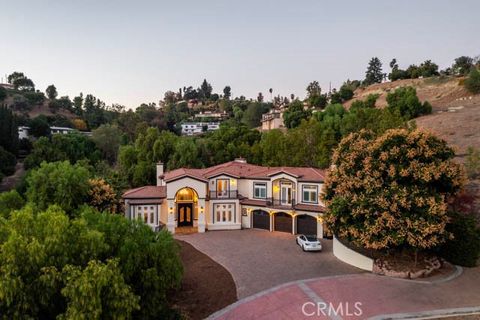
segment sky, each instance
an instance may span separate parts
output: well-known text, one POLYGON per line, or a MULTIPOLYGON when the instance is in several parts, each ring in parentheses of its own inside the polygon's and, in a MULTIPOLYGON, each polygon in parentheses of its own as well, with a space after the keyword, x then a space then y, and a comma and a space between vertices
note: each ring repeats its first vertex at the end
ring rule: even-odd
POLYGON ((0 5, 0 74, 5 82, 5 75, 17 71, 23 72, 34 81, 37 89, 44 91, 50 83, 56 86, 60 96, 67 95, 72 98, 80 92, 92 94, 109 104, 117 103, 133 109, 142 103, 158 102, 167 90, 177 91, 181 87, 188 86, 199 87, 204 78, 212 84, 214 92, 221 93, 226 85, 232 86, 232 95, 255 98, 260 91, 269 98, 268 89, 273 88, 274 95, 288 96, 292 93, 304 98, 308 83, 317 79, 325 92, 330 86, 338 87, 347 79, 363 79, 368 60, 377 55, 383 63, 385 72, 389 72, 389 61, 395 57, 402 69, 430 58, 442 68, 450 66, 455 58, 462 55, 476 56, 480 54, 480 18, 480 1, 406 0, 388 1, 252 0, 114 1, 105 0, 11 1, 1 0, 0 5))

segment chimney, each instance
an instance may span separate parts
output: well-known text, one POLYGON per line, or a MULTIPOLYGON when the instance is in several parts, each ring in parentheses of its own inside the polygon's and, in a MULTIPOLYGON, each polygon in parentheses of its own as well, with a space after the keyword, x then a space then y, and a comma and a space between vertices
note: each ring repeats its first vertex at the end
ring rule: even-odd
POLYGON ((234 161, 236 162, 243 163, 247 163, 247 160, 245 158, 239 157, 240 158, 235 158, 234 161))
POLYGON ((157 185, 158 186, 163 186, 165 185, 164 178, 164 166, 162 162, 158 162, 156 166, 157 185))

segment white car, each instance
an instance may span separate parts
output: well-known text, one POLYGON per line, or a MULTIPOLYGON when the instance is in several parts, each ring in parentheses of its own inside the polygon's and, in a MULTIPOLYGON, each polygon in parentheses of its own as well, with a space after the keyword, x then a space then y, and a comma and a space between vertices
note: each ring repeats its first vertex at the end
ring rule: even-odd
POLYGON ((301 234, 303 235, 299 235, 296 239, 297 244, 301 247, 303 251, 321 251, 322 247, 321 243, 317 237, 312 235, 305 235, 301 234))

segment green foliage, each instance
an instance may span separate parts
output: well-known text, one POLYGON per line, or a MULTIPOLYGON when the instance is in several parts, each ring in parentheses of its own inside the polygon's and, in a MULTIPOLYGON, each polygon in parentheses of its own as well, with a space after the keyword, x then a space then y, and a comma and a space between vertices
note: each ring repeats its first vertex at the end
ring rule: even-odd
POLYGON ((92 208, 84 207, 76 219, 71 219, 57 206, 52 206, 45 211, 37 213, 29 206, 21 210, 14 212, 9 219, 0 219, 0 302, 0 314, 6 318, 20 318, 69 319, 73 318, 112 319, 127 319, 134 318, 145 319, 168 318, 172 316, 166 300, 167 292, 179 285, 182 273, 182 268, 178 255, 178 249, 169 232, 154 233, 149 227, 138 221, 130 221, 121 216, 95 212, 92 208))
POLYGON ((283 117, 284 123, 287 128, 294 128, 300 125, 301 121, 304 120, 308 119, 311 115, 311 111, 309 110, 304 110, 304 107, 302 102, 298 100, 294 100, 296 101, 291 102, 286 111, 284 112, 283 117))
POLYGON ((229 86, 225 86, 225 88, 223 90, 223 95, 226 100, 229 100, 231 96, 231 87, 229 86))
POLYGON ((268 106, 260 101, 258 102, 254 102, 250 103, 243 114, 242 121, 244 123, 250 128, 254 128, 260 126, 261 124, 262 114, 263 114, 269 111, 269 110, 268 106))
MULTIPOLYGON (((309 84, 306 89, 307 91, 307 101, 309 106, 316 108, 321 108, 321 109, 325 108, 325 107, 327 103, 327 96, 321 93, 321 88, 318 82, 319 81, 314 81, 310 83, 309 84)), ((292 103, 296 103, 295 99, 292 103)))
POLYGON ((4 176, 8 176, 12 175, 15 171, 16 159, 15 155, 7 151, 2 147, 0 145, 0 173, 4 175, 4 176))
POLYGON ((86 200, 90 186, 88 181, 90 174, 86 168, 78 164, 72 165, 67 161, 55 162, 49 163, 43 162, 38 169, 33 169, 29 174, 27 178, 27 191, 26 193, 28 201, 35 204, 41 210, 46 209, 49 205, 56 204, 60 206, 64 211, 71 212, 86 200))
POLYGON ((379 58, 377 57, 373 57, 369 62, 366 72, 365 79, 362 84, 369 85, 376 83, 380 83, 382 82, 384 78, 384 74, 382 72, 382 64, 379 58))
POLYGON ((463 182, 461 166, 453 162, 454 152, 445 142, 428 133, 419 130, 413 131, 402 129, 393 129, 380 136, 375 136, 372 132, 364 130, 350 135, 342 140, 335 152, 332 161, 333 166, 325 182, 324 197, 327 207, 327 223, 337 236, 347 239, 362 247, 378 250, 413 249, 426 249, 435 247, 442 243, 448 235, 445 229, 448 219, 446 212, 447 200, 461 189, 463 182))
POLYGON ((474 59, 470 57, 466 56, 460 56, 454 60, 454 64, 452 66, 452 70, 453 74, 458 75, 467 75, 470 71, 474 65, 474 59))
POLYGON ((411 119, 419 116, 431 113, 432 109, 431 105, 427 102, 421 103, 417 96, 415 88, 411 87, 402 87, 397 89, 393 92, 388 93, 386 100, 388 104, 388 109, 392 112, 399 112, 399 114, 407 119, 411 119))
POLYGON ((118 151, 121 141, 121 137, 122 133, 117 127, 109 124, 105 124, 107 125, 102 125, 98 128, 92 131, 92 139, 95 143, 98 148, 102 151, 103 157, 105 159, 111 164, 115 163, 117 157, 118 151))
POLYGON ((25 168, 29 169, 37 167, 44 161, 48 162, 63 161, 67 160, 71 163, 75 163, 81 160, 87 160, 92 164, 97 163, 101 157, 101 155, 94 142, 87 136, 77 133, 72 133, 67 135, 53 135, 50 139, 46 137, 41 137, 33 143, 33 151, 26 157, 24 164, 25 168))
POLYGON ((476 68, 472 68, 469 74, 467 79, 465 79, 464 84, 465 88, 470 92, 474 94, 479 94, 480 92, 480 73, 476 68))
POLYGON ((23 94, 24 98, 27 100, 29 105, 42 105, 45 100, 45 95, 41 92, 28 91, 24 93, 23 94))
POLYGON ((379 94, 369 94, 365 100, 355 100, 351 105, 351 109, 356 110, 356 109, 369 108, 375 108, 376 106, 376 102, 379 96, 379 94))
POLYGON ((0 101, 2 101, 8 96, 7 91, 4 87, 0 87, 0 101))
POLYGON ((467 154, 465 164, 466 171, 470 179, 475 179, 480 176, 480 150, 476 148, 470 146, 467 150, 467 154))
POLYGON ((0 147, 3 147, 7 151, 13 154, 17 154, 18 148, 18 129, 16 116, 14 114, 11 109, 10 109, 5 106, 0 106, 0 147))
POLYGON ((14 88, 18 90, 25 91, 33 91, 35 90, 35 86, 32 80, 26 77, 23 73, 19 72, 13 72, 13 73, 9 75, 7 79, 10 84, 14 85, 14 88))
POLYGON ((46 92, 48 99, 55 99, 57 97, 58 93, 56 87, 52 84, 53 85, 49 85, 46 89, 46 92))
POLYGON ((50 127, 48 123, 47 119, 44 115, 40 115, 30 121, 29 126, 30 128, 28 133, 37 138, 46 136, 50 135, 50 127))
POLYGON ((10 190, 12 191, 4 192, 0 193, 0 217, 7 218, 8 218, 13 210, 17 210, 21 209, 24 205, 25 201, 21 196, 16 190, 10 190))
POLYGON ((131 318, 132 312, 139 309, 139 297, 134 295, 130 287, 125 282, 119 267, 117 260, 108 260, 104 263, 92 259, 84 269, 78 266, 67 265, 63 270, 63 277, 66 278, 66 285, 61 291, 62 295, 67 299, 67 307, 66 312, 58 317, 58 319, 99 319, 107 317, 111 319, 127 319, 131 318))
POLYGON ((474 267, 477 265, 480 258, 480 229, 478 226, 478 222, 472 215, 468 215, 452 212, 449 215, 451 220, 447 225, 446 230, 452 234, 453 238, 446 241, 440 248, 439 252, 442 257, 454 264, 469 267, 474 267))

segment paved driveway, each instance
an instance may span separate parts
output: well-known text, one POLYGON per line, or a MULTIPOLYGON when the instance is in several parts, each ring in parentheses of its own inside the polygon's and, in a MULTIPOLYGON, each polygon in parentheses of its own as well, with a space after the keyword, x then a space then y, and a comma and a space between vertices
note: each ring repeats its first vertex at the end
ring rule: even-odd
POLYGON ((295 236, 287 233, 248 229, 250 230, 218 231, 213 231, 188 235, 177 235, 176 238, 187 242, 222 265, 231 273, 237 287, 237 294, 239 299, 290 281, 335 275, 361 273, 361 270, 346 264, 335 258, 332 253, 332 240, 322 240, 323 252, 303 252, 295 242, 295 236))

